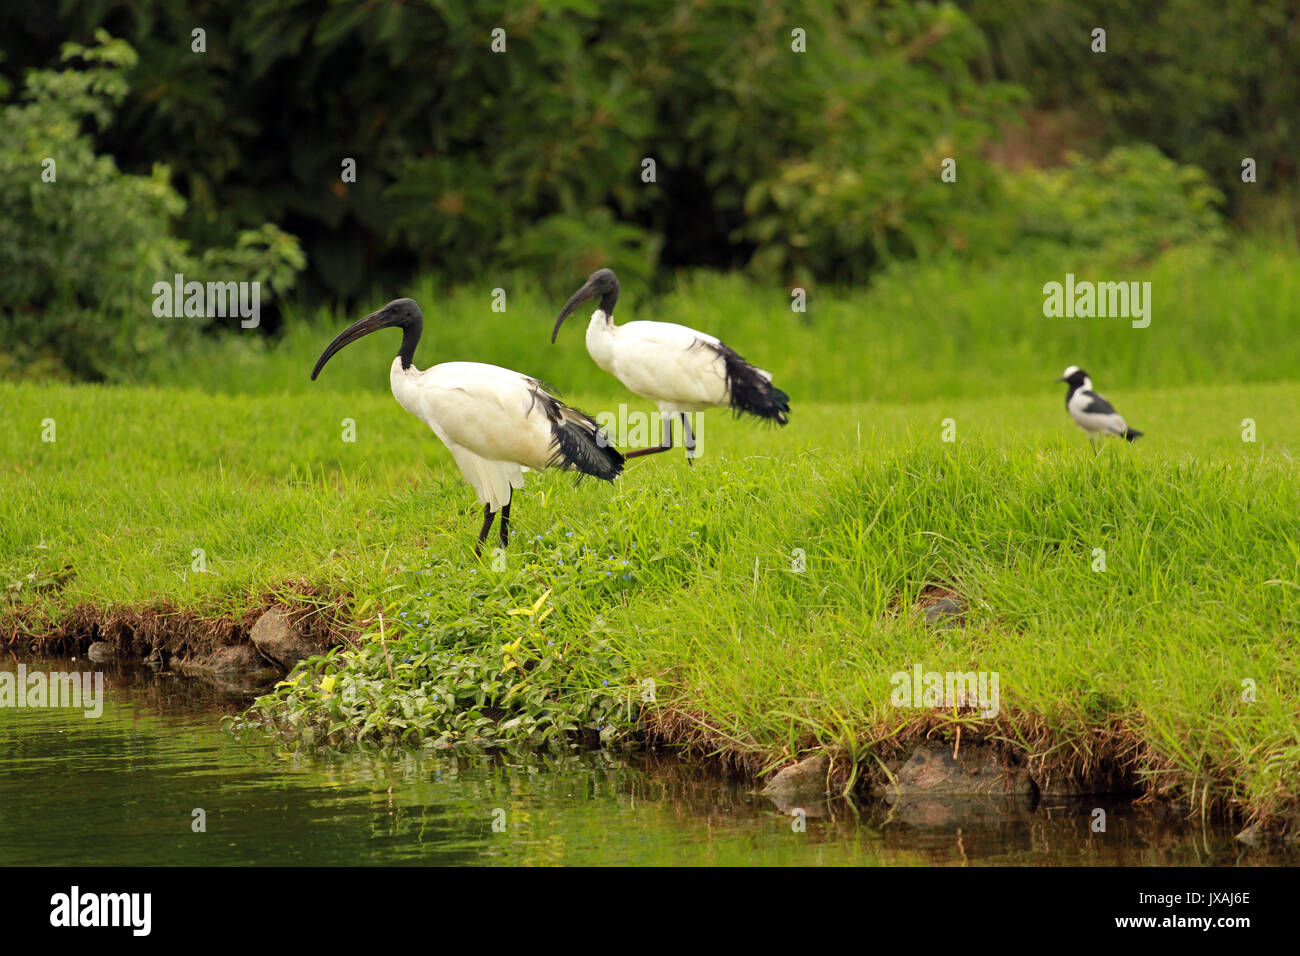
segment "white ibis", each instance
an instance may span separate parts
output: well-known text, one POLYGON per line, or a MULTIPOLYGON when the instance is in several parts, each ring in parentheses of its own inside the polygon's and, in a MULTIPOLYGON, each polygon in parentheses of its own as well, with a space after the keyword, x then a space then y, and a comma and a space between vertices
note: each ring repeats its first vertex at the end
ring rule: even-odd
POLYGON ((1107 400, 1092 390, 1092 382, 1086 371, 1072 365, 1067 368, 1057 382, 1066 382, 1069 386, 1066 398, 1066 408, 1076 424, 1088 433, 1096 454, 1095 438, 1099 434, 1109 434, 1123 437, 1130 442, 1141 436, 1142 432, 1132 429, 1107 400))
POLYGON ((672 447, 672 418, 677 414, 682 420, 688 462, 693 458, 695 441, 686 413, 722 406, 785 426, 790 409, 788 395, 772 385, 770 373, 746 363, 742 357, 715 337, 678 324, 639 320, 616 326, 612 318, 619 291, 618 279, 610 268, 596 271, 563 307, 552 333, 553 344, 565 319, 581 302, 600 296, 600 300, 586 331, 586 347, 594 361, 634 393, 657 403, 664 423, 664 434, 660 446, 626 452, 627 458, 667 451, 672 447))
POLYGON ((423 316, 415 300, 402 297, 354 323, 335 338, 319 357, 311 376, 313 382, 327 361, 346 345, 372 332, 395 326, 403 331, 400 349, 389 370, 392 393, 402 407, 429 426, 450 451, 467 482, 474 488, 485 512, 476 550, 478 554, 496 516, 500 512, 499 540, 502 548, 508 545, 510 506, 513 490, 524 486, 523 470, 557 467, 611 481, 621 473, 624 459, 591 417, 558 401, 541 381, 498 366, 469 362, 450 362, 420 370, 413 365, 414 353, 423 331, 423 316))

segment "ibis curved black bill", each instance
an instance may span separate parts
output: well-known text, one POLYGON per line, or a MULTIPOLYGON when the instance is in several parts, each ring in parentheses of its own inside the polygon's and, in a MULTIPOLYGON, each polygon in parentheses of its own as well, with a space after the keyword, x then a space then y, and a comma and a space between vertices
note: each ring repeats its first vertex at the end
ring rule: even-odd
POLYGON ((596 292, 589 281, 570 297, 563 308, 553 329, 551 341, 554 345, 561 326, 565 319, 583 302, 595 296, 596 292))
POLYGON ((565 319, 583 302, 599 295, 601 299, 600 307, 607 317, 611 316, 618 297, 619 287, 617 278, 611 269, 601 269, 591 275, 583 286, 568 299, 559 316, 552 332, 551 341, 554 345, 561 326, 565 319))
POLYGON ((404 369, 410 367, 413 361, 414 351, 422 332, 422 313, 413 299, 405 298, 392 301, 379 310, 355 322, 342 332, 328 345, 319 358, 311 374, 311 380, 315 380, 323 367, 334 354, 353 342, 373 332, 392 327, 402 328, 404 333, 399 354, 404 369))

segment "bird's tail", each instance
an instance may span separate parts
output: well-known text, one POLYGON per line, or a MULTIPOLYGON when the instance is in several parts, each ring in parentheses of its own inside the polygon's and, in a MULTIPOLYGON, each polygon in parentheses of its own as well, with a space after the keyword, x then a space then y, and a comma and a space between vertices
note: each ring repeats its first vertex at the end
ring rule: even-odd
POLYGON ((1131 428, 1127 428, 1124 434, 1125 439, 1130 443, 1134 441, 1139 437, 1140 437, 1145 433, 1131 428))
POLYGON ((788 421, 790 410, 789 395, 772 385, 770 373, 749 364, 737 353, 722 343, 711 346, 723 360, 731 408, 738 414, 750 414, 784 426, 788 421))
POLYGON ((550 415, 552 409, 547 408, 551 423, 554 452, 551 461, 552 466, 569 469, 604 480, 612 481, 622 473, 625 458, 615 447, 605 432, 592 417, 583 412, 552 399, 554 415, 550 415))

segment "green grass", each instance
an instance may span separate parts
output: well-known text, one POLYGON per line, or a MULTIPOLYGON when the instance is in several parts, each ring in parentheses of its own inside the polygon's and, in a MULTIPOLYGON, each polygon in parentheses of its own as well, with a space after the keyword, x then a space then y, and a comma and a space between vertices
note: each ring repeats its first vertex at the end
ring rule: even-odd
POLYGON ((375 606, 389 608, 389 635, 405 652, 427 640, 402 610, 435 626, 472 621, 489 654, 521 635, 503 609, 529 605, 550 586, 555 612, 540 630, 566 648, 585 648, 599 633, 603 653, 557 683, 567 695, 586 689, 584 717, 627 721, 619 702, 652 676, 659 698, 642 715, 670 714, 757 767, 819 745, 858 758, 870 772, 872 746, 918 723, 917 713, 889 707, 889 675, 921 662, 928 671, 986 669, 1001 674, 1002 716, 993 723, 962 717, 969 732, 1009 736, 1032 752, 1052 746, 1086 761, 1099 728, 1119 728, 1139 741, 1154 784, 1186 796, 1205 788, 1266 814, 1294 805, 1300 753, 1296 643, 1300 630, 1300 487, 1292 454, 1300 438, 1300 386, 1283 384, 1110 392, 1148 437, 1134 446, 1112 441, 1096 459, 1066 419, 1056 385, 1027 402, 986 399, 906 405, 797 405, 795 424, 777 431, 715 413, 706 419, 705 454, 692 469, 676 454, 637 461, 613 487, 557 474, 532 475, 514 510, 515 546, 502 573, 471 553, 479 509, 436 440, 386 395, 336 392, 274 398, 143 389, 0 386, 16 426, 0 436, 0 569, 8 582, 68 565, 75 571, 58 594, 17 595, 11 618, 31 601, 55 612, 82 602, 108 607, 167 601, 211 615, 238 615, 266 586, 297 578, 355 598, 372 632, 375 606), (910 607, 923 586, 950 583, 973 601, 967 627, 938 632, 921 625, 910 607), (357 443, 340 441, 343 417, 357 420, 357 443), (1239 701, 1243 678, 1257 682, 1257 703, 1239 701), (1242 443, 1240 421, 1257 421, 1258 442, 1242 443), (957 442, 941 442, 941 419, 957 422, 957 442), (56 420, 57 442, 39 441, 44 418, 56 420), (206 552, 209 574, 190 568, 195 547, 206 552), (1106 550, 1106 573, 1092 571, 1094 547, 1106 550), (795 548, 806 551, 805 572, 790 571, 795 548))
MULTIPOLYGON (((310 678, 263 701, 263 712, 284 724, 330 734, 536 741, 575 730, 626 732, 634 723, 761 769, 823 746, 861 775, 924 732, 1004 740, 1059 774, 1079 778, 1120 763, 1157 791, 1277 818, 1300 810, 1300 540, 1298 254, 1287 247, 1245 245, 1216 257, 1182 251, 1134 271, 1018 259, 983 269, 944 262, 895 271, 864 292, 813 291, 810 316, 789 313, 787 293, 702 274, 655 303, 623 290, 624 317, 670 318, 713 330, 770 369, 794 398, 793 423, 780 430, 710 412, 701 436, 703 457, 689 469, 679 452, 634 461, 616 485, 534 473, 513 508, 514 543, 503 568, 472 554, 480 511, 441 444, 386 393, 395 337, 373 336, 336 358, 314 386, 306 378, 319 350, 354 314, 301 315, 273 348, 233 338, 154 375, 163 388, 0 384, 0 587, 0 631, 53 633, 75 608, 176 607, 208 619, 239 618, 269 589, 307 584, 350 604, 363 647, 313 664, 310 678), (1148 330, 1113 319, 1050 320, 1041 315, 1041 283, 1091 271, 1096 278, 1151 279, 1156 308, 1148 330), (997 671, 1002 711, 995 720, 890 707, 890 676, 920 663, 926 671, 997 671), (1056 375, 1070 362, 1090 368, 1099 387, 1146 437, 1134 445, 1111 441, 1096 458, 1066 416, 1056 375), (937 631, 920 622, 916 598, 932 583, 956 588, 971 602, 965 627, 937 631), (58 441, 41 442, 44 420, 54 419, 58 441), (1253 419, 1258 440, 1243 442, 1243 420, 1253 419), (956 442, 941 440, 944 419, 954 420, 956 442), (343 442, 344 419, 355 422, 356 442, 343 442), (1254 681, 1256 701, 1242 701, 1243 681, 1254 681)), ((488 287, 438 295, 428 282, 415 285, 429 329, 418 364, 473 357, 547 377, 587 411, 650 410, 594 367, 584 352, 581 319, 546 344, 556 303, 521 286, 504 315, 490 312, 488 287)))
MULTIPOLYGON (((1295 303, 1300 302, 1300 252, 1291 244, 1257 241, 1218 254, 1198 249, 1175 249, 1150 265, 1098 262, 1042 253, 981 264, 951 260, 906 264, 886 273, 868 289, 811 288, 806 313, 793 313, 789 288, 758 286, 737 275, 684 274, 673 293, 649 300, 645 290, 624 285, 615 316, 621 321, 644 319, 679 322, 717 335, 774 376, 797 401, 909 403, 982 394, 1036 394, 1069 363, 1091 370, 1104 393, 1136 387, 1173 387, 1193 383, 1293 381, 1300 366, 1300 328, 1295 303), (1126 319, 1048 319, 1042 315, 1044 283, 1062 282, 1067 271, 1094 281, 1151 281, 1153 306, 1150 328, 1133 330, 1126 319)), ((422 367, 450 360, 488 361, 543 378, 568 395, 618 396, 618 386, 590 360, 582 340, 591 309, 585 306, 566 322, 554 346, 548 340, 561 305, 586 277, 574 275, 561 285, 565 292, 546 295, 534 281, 496 276, 449 291, 430 278, 372 297, 351 311, 288 309, 286 334, 269 347, 253 332, 234 333, 187 359, 158 355, 151 382, 233 395, 384 390, 398 334, 371 336, 332 361, 314 385, 308 377, 319 353, 344 326, 399 294, 416 298, 426 314, 426 332, 415 360, 422 367), (506 312, 492 312, 492 289, 507 289, 506 312)))

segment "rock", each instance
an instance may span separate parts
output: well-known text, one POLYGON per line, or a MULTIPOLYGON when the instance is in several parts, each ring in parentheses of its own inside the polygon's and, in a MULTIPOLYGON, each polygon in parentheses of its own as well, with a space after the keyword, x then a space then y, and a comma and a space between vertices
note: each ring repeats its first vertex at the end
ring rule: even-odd
POLYGON ((1235 838, 1239 841, 1251 847, 1259 847, 1263 841, 1263 829, 1260 823, 1257 822, 1248 826, 1238 833, 1235 838))
POLYGON ((957 627, 964 623, 964 615, 967 608, 967 601, 961 594, 948 588, 936 585, 931 585, 923 590, 918 597, 918 607, 926 623, 941 629, 957 627))
POLYGON ((105 641, 98 641, 91 644, 86 652, 86 657, 93 662, 104 662, 116 659, 117 655, 117 647, 112 643, 105 641))
POLYGON ((891 811, 889 821, 915 827, 940 828, 970 828, 995 827, 1017 820, 1026 820, 1033 807, 1033 797, 1028 795, 977 796, 953 795, 929 797, 902 797, 889 800, 891 811))
POLYGON ((924 608, 924 616, 927 623, 941 627, 954 627, 961 623, 963 613, 965 609, 964 604, 955 598, 944 597, 930 604, 924 608))
POLYGON ((1237 833, 1235 839, 1252 848, 1267 848, 1275 851, 1282 847, 1293 847, 1300 843, 1300 817, 1295 817, 1288 820, 1278 818, 1256 821, 1237 833))
POLYGON ((914 826, 933 827, 986 826, 1031 811, 1034 799, 1034 785, 1024 764, 1007 765, 995 749, 983 743, 969 743, 959 748, 958 756, 954 759, 951 745, 933 742, 919 745, 906 762, 894 772, 894 780, 877 789, 891 806, 891 820, 914 826))
POLYGON ((1032 795, 1034 786, 1024 765, 1008 766, 994 749, 986 745, 973 743, 959 748, 958 756, 954 759, 951 747, 943 743, 934 742, 920 745, 882 790, 888 798, 924 796, 1018 796, 1032 795))
POLYGON ((827 755, 820 752, 779 771, 764 787, 763 793, 769 796, 776 795, 787 797, 798 794, 821 795, 827 791, 826 778, 830 762, 827 755))
POLYGON ((802 812, 806 818, 814 819, 833 816, 830 799, 820 794, 805 794, 777 792, 765 792, 764 795, 782 815, 789 816, 797 810, 802 812))
POLYGON ((288 672, 297 662, 316 653, 318 649, 295 629, 287 613, 282 608, 274 607, 264 613, 253 626, 250 636, 252 643, 263 656, 288 672))
POLYGON ((187 658, 174 662, 175 669, 185 676, 220 682, 229 682, 231 678, 238 678, 241 683, 269 682, 280 675, 279 670, 268 665, 252 644, 221 646, 207 656, 187 658))

